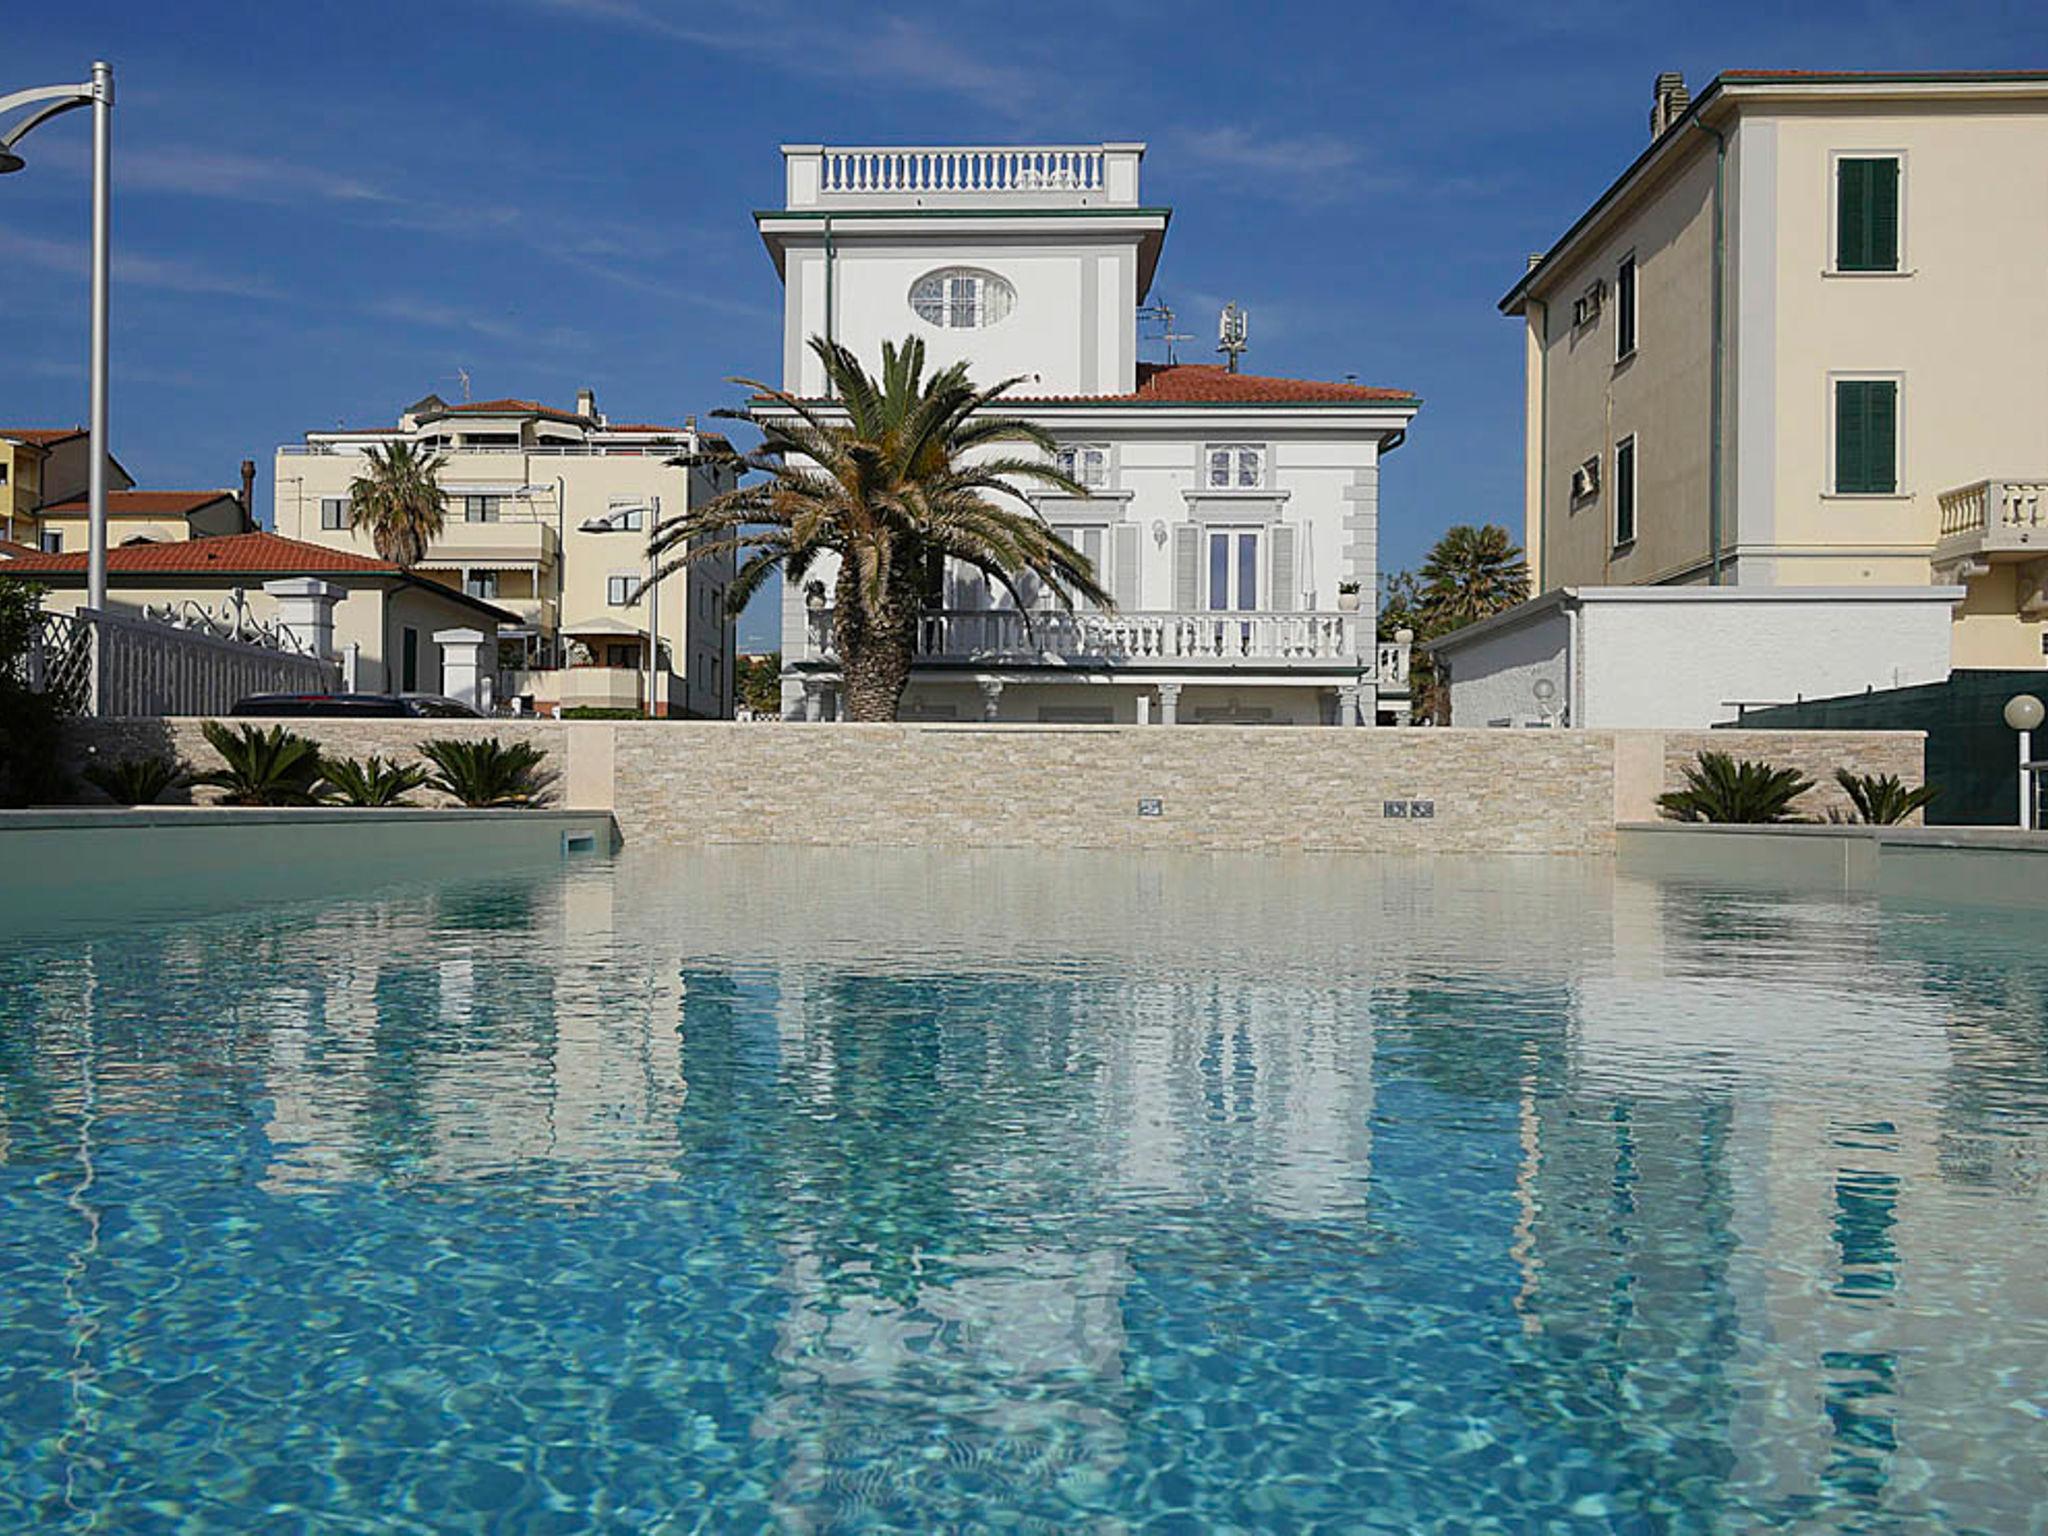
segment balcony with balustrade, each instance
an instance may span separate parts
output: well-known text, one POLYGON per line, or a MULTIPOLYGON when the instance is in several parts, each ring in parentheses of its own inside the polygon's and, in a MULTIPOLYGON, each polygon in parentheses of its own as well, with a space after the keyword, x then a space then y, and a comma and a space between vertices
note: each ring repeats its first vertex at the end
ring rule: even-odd
POLYGON ((2021 564, 2048 559, 2048 475, 1988 478, 1940 493, 1940 536, 1932 558, 1936 571, 1946 579, 1959 580, 1987 573, 1994 564, 2021 564))
POLYGON ((1139 169, 1145 146, 1131 141, 1080 145, 870 147, 810 145, 784 145, 787 210, 923 208, 1136 207, 1139 201, 1139 169))
MULTIPOLYGON (((923 666, 1077 676, 1255 674, 1303 682, 1373 682, 1384 692, 1408 691, 1410 642, 1375 640, 1371 615, 1355 612, 1201 611, 1021 611, 1013 609, 939 609, 920 615, 916 659, 923 666)), ((820 607, 809 612, 808 660, 837 660, 832 610, 820 607)))

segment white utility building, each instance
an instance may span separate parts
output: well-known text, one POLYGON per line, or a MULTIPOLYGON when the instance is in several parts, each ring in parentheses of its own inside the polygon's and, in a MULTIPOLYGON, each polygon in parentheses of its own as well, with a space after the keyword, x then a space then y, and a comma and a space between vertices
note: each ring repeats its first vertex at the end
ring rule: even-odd
POLYGON ((1965 595, 1961 587, 1801 587, 1610 586, 1564 588, 1431 642, 1428 648, 1448 681, 1453 726, 1569 726, 1593 729, 1698 729, 1737 719, 1742 708, 1941 681, 1950 675, 1952 612, 1965 595))

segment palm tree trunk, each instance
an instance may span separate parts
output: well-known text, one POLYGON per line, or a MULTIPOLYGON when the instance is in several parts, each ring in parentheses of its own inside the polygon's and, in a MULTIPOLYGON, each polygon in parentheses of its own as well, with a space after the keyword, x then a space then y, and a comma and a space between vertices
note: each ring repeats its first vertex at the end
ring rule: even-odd
POLYGON ((894 723, 913 662, 916 615, 914 607, 897 613, 894 601, 883 615, 868 614, 859 598, 849 565, 843 568, 835 592, 835 636, 841 662, 846 717, 855 722, 894 723))

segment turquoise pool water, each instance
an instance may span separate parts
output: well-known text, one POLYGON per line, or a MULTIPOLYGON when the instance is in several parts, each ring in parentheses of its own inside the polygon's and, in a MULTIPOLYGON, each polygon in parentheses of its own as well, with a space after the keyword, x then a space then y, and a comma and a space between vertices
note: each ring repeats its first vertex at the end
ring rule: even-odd
POLYGON ((942 1531, 1991 1532, 2041 1530, 2048 1478, 2048 951, 2040 912, 1965 911, 1637 880, 1598 863, 733 853, 672 853, 38 938, 0 949, 0 1530, 150 1532, 942 1531))

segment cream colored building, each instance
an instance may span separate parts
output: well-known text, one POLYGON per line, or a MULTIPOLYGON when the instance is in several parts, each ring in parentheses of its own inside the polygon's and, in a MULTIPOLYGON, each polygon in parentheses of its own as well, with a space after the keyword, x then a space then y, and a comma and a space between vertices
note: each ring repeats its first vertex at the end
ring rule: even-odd
POLYGON ((693 428, 611 423, 584 390, 571 410, 515 399, 449 404, 432 395, 405 409, 394 426, 308 432, 304 443, 281 447, 276 456, 274 527, 286 536, 369 555, 370 539, 348 528, 348 492, 372 447, 406 440, 439 452, 447 522, 418 569, 419 575, 510 611, 517 621, 501 633, 500 698, 524 697, 542 712, 578 707, 643 708, 650 614, 661 638, 662 660, 654 712, 726 719, 732 712, 733 625, 723 608, 732 562, 706 562, 676 573, 650 595, 640 590, 648 571, 647 533, 655 522, 702 503, 731 483, 727 472, 679 467, 670 461, 713 439, 693 428))
POLYGON ((1678 75, 1658 77, 1648 148, 1525 274, 1500 305, 1527 323, 1526 542, 1538 593, 1568 586, 1695 583, 1799 587, 1964 584, 1952 651, 1956 667, 2042 666, 2048 588, 2048 378, 2036 344, 2048 331, 2048 73, 1815 74, 1723 73, 1692 101, 1678 75))

